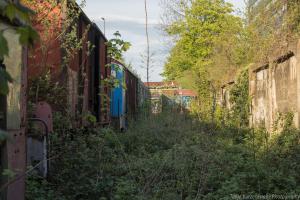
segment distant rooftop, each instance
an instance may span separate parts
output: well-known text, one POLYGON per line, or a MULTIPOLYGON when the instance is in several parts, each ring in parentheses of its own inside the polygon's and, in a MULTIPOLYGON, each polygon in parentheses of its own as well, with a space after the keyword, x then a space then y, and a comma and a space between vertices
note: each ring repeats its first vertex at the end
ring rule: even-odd
POLYGON ((156 96, 160 96, 162 94, 169 96, 185 96, 196 97, 197 95, 197 93, 192 90, 188 89, 181 89, 180 85, 176 82, 172 81, 168 82, 145 82, 145 84, 151 91, 151 89, 153 90, 151 93, 152 97, 156 96))
POLYGON ((196 92, 192 91, 194 90, 184 89, 179 89, 181 90, 177 90, 178 95, 182 96, 186 96, 195 97, 197 96, 196 92))
POLYGON ((179 86, 176 82, 172 81, 170 82, 145 82, 145 85, 150 88, 155 88, 160 87, 158 88, 165 87, 179 87, 179 86))

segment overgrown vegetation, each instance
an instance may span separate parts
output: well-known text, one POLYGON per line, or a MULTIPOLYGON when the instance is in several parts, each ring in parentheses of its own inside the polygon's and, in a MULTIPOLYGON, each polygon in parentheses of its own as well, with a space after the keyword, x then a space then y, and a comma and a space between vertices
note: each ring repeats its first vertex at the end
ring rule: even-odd
POLYGON ((48 181, 34 174, 27 180, 27 191, 26 198, 31 200, 38 199, 56 199, 61 200, 88 199, 118 199, 122 200, 159 199, 169 200, 180 199, 205 199, 209 200, 232 199, 232 195, 254 195, 279 194, 292 195, 300 192, 300 171, 299 146, 300 132, 288 126, 279 134, 271 137, 263 130, 238 129, 226 127, 218 128, 209 124, 196 122, 186 114, 163 113, 133 124, 126 134, 116 133, 108 129, 83 129, 69 130, 61 115, 56 117, 59 122, 55 128, 55 132, 51 137, 52 148, 50 158, 52 158, 50 171, 51 177, 48 181))
POLYGON ((249 85, 249 75, 248 68, 249 67, 245 68, 238 74, 236 83, 235 83, 233 87, 230 91, 230 99, 232 106, 231 110, 228 112, 231 112, 230 118, 226 119, 227 122, 233 122, 236 127, 249 127, 250 123, 249 124, 250 106, 249 85))
MULTIPOLYGON (((259 26, 264 27, 264 23, 259 23, 259 14, 255 21, 243 23, 242 19, 232 14, 232 6, 222 0, 173 0, 170 9, 175 14, 165 29, 167 33, 173 36, 176 43, 172 50, 165 69, 165 76, 171 80, 175 80, 191 78, 190 85, 199 92, 198 99, 194 102, 192 115, 181 114, 165 109, 163 113, 156 115, 147 115, 134 122, 126 133, 117 133, 112 130, 95 127, 72 129, 71 120, 59 113, 55 114, 55 127, 50 139, 51 145, 49 158, 50 164, 50 175, 47 180, 34 173, 28 177, 26 196, 27 200, 42 199, 72 200, 79 199, 121 200, 198 199, 208 200, 232 199, 238 195, 244 195, 241 199, 258 195, 294 195, 300 193, 300 131, 292 127, 293 116, 283 114, 278 117, 279 128, 273 135, 262 129, 249 129, 249 85, 248 68, 241 69, 251 62, 265 59, 279 33, 272 34, 274 29, 264 28, 263 35, 259 26), (218 86, 239 71, 235 84, 230 92, 232 109, 228 110, 219 107, 216 102, 218 86), (261 42, 261 46, 254 45, 256 39, 261 42)), ((109 42, 108 47, 118 49, 108 53, 116 59, 122 59, 122 52, 127 50, 130 45, 119 38, 120 34, 116 33, 116 39, 109 42)), ((287 19, 292 20, 289 35, 297 31, 297 4, 295 6, 294 18, 291 14, 287 19)), ((277 18, 266 18, 268 28, 273 26, 277 18)), ((57 90, 45 84, 44 88, 57 90)), ((105 80, 113 86, 115 81, 105 80)), ((31 97, 37 97, 33 91, 31 97)), ((51 97, 46 95, 48 101, 51 97)))
MULTIPOLYGON (((228 82, 236 79, 242 69, 252 63, 267 63, 271 60, 288 52, 288 47, 299 38, 299 13, 300 5, 299 0, 284 1, 280 0, 276 1, 262 0, 252 5, 253 1, 244 1, 247 3, 246 10, 244 17, 235 13, 232 5, 224 0, 163 0, 165 6, 165 10, 163 28, 167 35, 172 37, 174 44, 171 48, 170 54, 165 65, 164 74, 167 80, 175 80, 197 91, 198 93, 198 99, 193 110, 201 120, 213 121, 217 113, 216 98, 222 85, 228 82)), ((235 96, 233 100, 238 102, 235 106, 234 117, 238 117, 242 121, 240 125, 247 125, 246 119, 247 109, 249 98, 242 99, 246 94, 247 89, 245 84, 238 83, 232 94, 235 96)))
POLYGON ((191 87, 197 90, 198 94, 198 100, 196 112, 202 120, 213 120, 215 114, 216 100, 217 93, 221 85, 226 81, 233 78, 233 74, 242 66, 247 62, 246 46, 244 45, 246 38, 243 27, 243 22, 241 18, 233 14, 233 9, 232 5, 222 0, 216 0, 212 1, 206 0, 194 0, 178 1, 166 0, 166 12, 171 11, 172 18, 165 24, 164 29, 169 36, 173 37, 175 44, 171 51, 166 64, 164 74, 167 79, 181 82, 185 79, 189 80, 191 87), (172 10, 180 11, 174 13, 172 10), (191 74, 188 76, 185 74, 191 74))

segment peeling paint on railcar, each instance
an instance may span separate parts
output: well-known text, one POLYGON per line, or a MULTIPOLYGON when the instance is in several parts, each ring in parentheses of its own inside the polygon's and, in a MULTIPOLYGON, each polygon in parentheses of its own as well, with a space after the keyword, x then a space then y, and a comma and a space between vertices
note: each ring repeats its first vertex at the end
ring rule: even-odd
MULTIPOLYGON (((7 104, 6 127, 11 139, 7 141, 1 149, 1 163, 4 164, 3 168, 8 168, 16 173, 16 177, 21 176, 26 171, 26 141, 25 134, 26 112, 26 99, 27 77, 26 55, 27 51, 19 43, 19 36, 14 29, 10 28, 10 25, 0 22, 0 30, 6 29, 4 35, 8 41, 9 55, 5 57, 4 62, 6 69, 10 74, 14 81, 9 84, 9 93, 7 96, 7 104)), ((3 195, 6 200, 23 200, 25 191, 25 179, 23 177, 8 185, 3 195)), ((2 184, 8 180, 2 178, 1 181, 2 184)))

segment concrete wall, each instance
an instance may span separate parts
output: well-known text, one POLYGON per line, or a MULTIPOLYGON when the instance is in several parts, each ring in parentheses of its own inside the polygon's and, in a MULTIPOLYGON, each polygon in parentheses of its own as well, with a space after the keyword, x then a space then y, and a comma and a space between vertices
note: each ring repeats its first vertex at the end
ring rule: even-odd
POLYGON ((234 81, 231 81, 227 83, 222 86, 221 89, 220 93, 217 95, 219 96, 218 99, 219 101, 218 102, 221 107, 230 110, 232 107, 233 106, 230 99, 230 90, 231 90, 235 83, 234 81))
POLYGON ((300 106, 300 42, 286 53, 279 56, 267 64, 258 66, 251 67, 249 73, 250 77, 250 96, 252 100, 251 105, 251 111, 250 122, 253 127, 264 126, 270 131, 274 129, 274 125, 280 113, 293 113, 294 117, 294 124, 298 129, 300 126, 299 118, 300 106))

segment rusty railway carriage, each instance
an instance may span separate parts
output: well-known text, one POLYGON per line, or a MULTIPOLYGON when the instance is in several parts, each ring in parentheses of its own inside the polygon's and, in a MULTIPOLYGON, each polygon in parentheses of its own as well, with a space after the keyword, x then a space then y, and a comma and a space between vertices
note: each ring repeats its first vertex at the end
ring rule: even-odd
POLYGON ((143 105, 146 101, 149 96, 149 90, 139 78, 138 76, 129 69, 122 63, 116 60, 112 60, 113 65, 118 66, 111 70, 116 78, 117 78, 119 82, 124 83, 111 90, 111 113, 112 119, 114 123, 114 126, 123 130, 127 129, 129 121, 137 119, 137 115, 143 105))
POLYGON ((96 117, 98 122, 99 122, 103 125, 110 123, 109 110, 109 105, 107 100, 99 94, 104 94, 108 95, 109 89, 100 81, 109 77, 110 73, 109 67, 106 66, 108 61, 107 56, 107 49, 106 44, 107 40, 101 31, 96 24, 92 24, 91 28, 89 32, 89 40, 94 49, 91 52, 89 66, 89 78, 88 76, 89 83, 89 101, 88 103, 89 107, 89 111, 96 117))
MULTIPOLYGON (((0 181, 1 185, 7 184, 5 192, 0 195, 0 199, 7 200, 24 200, 25 190, 25 173, 27 165, 32 165, 35 163, 42 163, 37 169, 42 176, 47 177, 49 166, 47 159, 48 149, 48 136, 53 129, 52 115, 53 111, 59 111, 63 110, 60 106, 41 98, 36 99, 35 110, 31 113, 33 118, 26 118, 27 114, 26 105, 28 100, 26 94, 33 80, 49 72, 51 76, 51 81, 65 88, 67 92, 63 94, 62 98, 73 120, 73 126, 76 127, 83 125, 88 125, 82 120, 75 119, 81 119, 78 113, 82 114, 89 113, 95 116, 99 125, 110 125, 112 120, 111 102, 114 102, 110 95, 115 91, 102 82, 111 76, 113 71, 107 64, 114 62, 123 67, 122 79, 125 86, 121 96, 122 100, 122 107, 124 111, 122 127, 126 128, 127 120, 136 118, 139 108, 148 97, 149 91, 139 78, 121 63, 108 58, 107 51, 106 38, 99 28, 82 12, 79 17, 77 23, 77 30, 78 38, 83 38, 83 47, 78 51, 74 52, 70 60, 66 65, 63 58, 68 54, 63 49, 63 45, 61 40, 57 39, 63 18, 64 14, 61 5, 53 9, 47 15, 48 17, 57 16, 60 21, 53 23, 49 29, 44 30, 40 22, 42 16, 37 15, 33 21, 33 25, 41 36, 47 35, 46 39, 42 37, 40 41, 32 48, 28 51, 23 47, 18 44, 18 35, 12 31, 6 31, 5 37, 8 39, 8 43, 10 50, 10 56, 0 63, 0 68, 5 68, 12 76, 14 81, 10 86, 10 92, 7 96, 0 96, 0 128, 7 131, 12 139, 1 146, 0 171, 7 168, 11 169, 16 173, 18 178, 8 185, 7 180, 2 175, 0 181), (35 124, 34 128, 28 127, 29 121, 35 124), (16 70, 12 70, 12 66, 21 66, 16 70), (45 46, 42 45, 46 45, 47 55, 45 55, 45 46), (41 134, 36 137, 36 133, 41 134)), ((0 21, 0 30, 4 29, 8 26, 16 26, 0 21)), ((41 0, 36 3, 44 3, 44 7, 51 6, 41 0)), ((34 6, 30 8, 34 11, 34 6)))
MULTIPOLYGON (((97 122, 104 125, 110 123, 109 110, 109 101, 101 98, 100 93, 109 95, 109 89, 101 85, 101 80, 105 79, 110 75, 109 68, 106 66, 108 62, 107 55, 106 38, 99 28, 86 16, 82 11, 77 22, 77 32, 78 38, 82 38, 83 47, 72 56, 67 67, 63 67, 63 59, 67 54, 62 48, 62 42, 56 38, 60 23, 54 23, 58 26, 50 30, 50 37, 44 42, 49 50, 46 56, 44 54, 40 44, 36 44, 34 49, 30 51, 32 55, 28 58, 29 68, 28 76, 30 80, 45 74, 49 69, 54 82, 59 82, 63 87, 67 88, 68 93, 69 94, 61 98, 66 98, 65 101, 68 102, 68 109, 72 117, 78 118, 77 114, 83 115, 88 113, 92 114, 97 118, 97 122)), ((39 24, 34 24, 41 35, 44 33, 39 24)), ((60 13, 63 11, 59 11, 60 7, 59 7, 52 12, 56 13, 60 13)), ((55 111, 60 109, 55 105, 51 105, 55 111)), ((82 124, 75 124, 76 127, 82 124)), ((44 101, 44 99, 39 100, 44 101)))
POLYGON ((19 36, 16 31, 15 28, 21 24, 17 23, 13 24, 0 17, 0 31, 7 30, 3 32, 4 36, 7 40, 9 49, 9 55, 2 60, 0 60, 0 66, 1 70, 5 70, 10 74, 14 81, 9 84, 9 92, 7 96, 3 95, 0 95, 0 129, 6 131, 8 134, 10 139, 0 145, 0 180, 1 188, 0 199, 17 200, 24 200, 25 184, 25 179, 23 175, 26 170, 26 137, 25 135, 27 118, 26 117, 27 105, 26 101, 27 81, 27 48, 20 45, 19 40, 19 36), (18 179, 10 183, 8 178, 1 175, 4 169, 9 169, 15 172, 18 179))
POLYGON ((133 119, 134 119, 137 113, 138 109, 138 77, 127 68, 125 68, 125 75, 126 93, 126 113, 128 120, 133 119))

